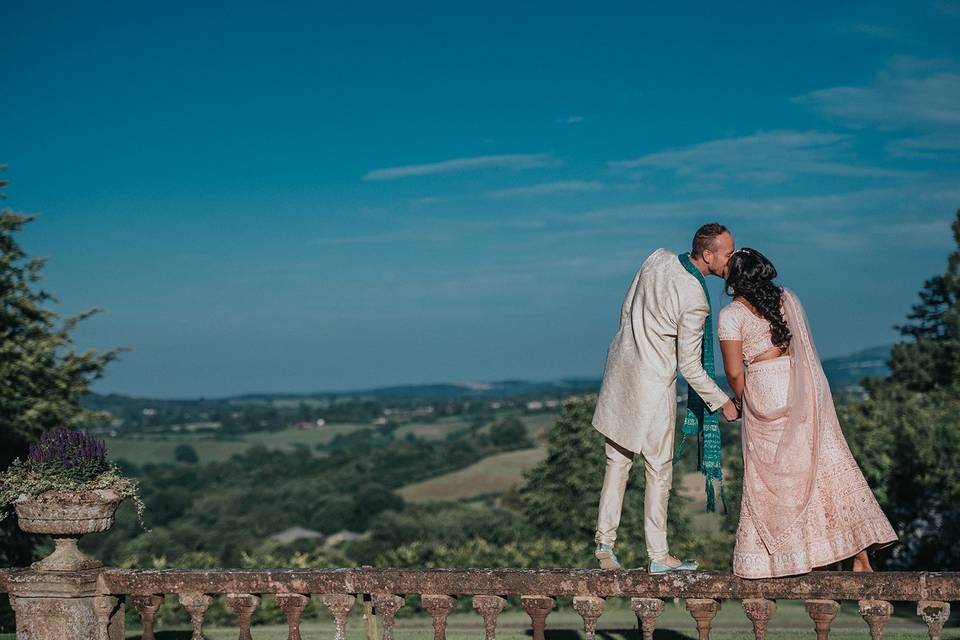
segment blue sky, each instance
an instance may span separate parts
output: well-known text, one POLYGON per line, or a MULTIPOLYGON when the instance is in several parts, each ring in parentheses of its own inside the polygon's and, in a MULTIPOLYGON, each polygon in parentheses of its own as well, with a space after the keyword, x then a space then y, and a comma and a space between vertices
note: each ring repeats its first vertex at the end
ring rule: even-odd
MULTIPOLYGON (((96 3, 6 3, 0 29, 3 88, 0 161, 8 164, 8 207, 42 215, 21 238, 30 254, 49 257, 46 282, 66 314, 96 305, 109 310, 77 330, 80 347, 130 347, 96 389, 162 397, 214 396, 245 392, 347 389, 399 383, 600 375, 625 289, 642 258, 660 245, 684 251, 696 226, 715 219, 732 227, 738 244, 765 251, 806 304, 822 356, 833 356, 892 341, 924 279, 943 270, 952 244, 948 227, 960 200, 960 2, 907 3, 723 3, 416 3, 96 3)), ((714 278, 714 304, 725 303, 714 278)))

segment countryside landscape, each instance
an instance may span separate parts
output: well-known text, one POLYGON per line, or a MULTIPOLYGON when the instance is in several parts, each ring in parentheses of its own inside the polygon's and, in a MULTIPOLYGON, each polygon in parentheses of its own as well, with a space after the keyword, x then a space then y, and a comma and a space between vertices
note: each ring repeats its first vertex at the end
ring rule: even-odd
POLYGON ((0 640, 854 640, 960 640, 960 0, 709 3, 591 2, 146 2, 4 2, 0 22, 3 93, 0 122, 0 640))

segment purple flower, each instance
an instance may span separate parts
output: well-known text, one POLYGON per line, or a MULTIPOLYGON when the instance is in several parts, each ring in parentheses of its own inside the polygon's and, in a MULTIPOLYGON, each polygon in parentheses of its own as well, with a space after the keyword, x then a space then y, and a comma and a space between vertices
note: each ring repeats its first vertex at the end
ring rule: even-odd
POLYGON ((72 479, 79 480, 92 479, 107 469, 106 452, 106 444, 85 431, 74 431, 64 428, 43 433, 39 441, 29 446, 29 461, 39 472, 63 474, 72 479))

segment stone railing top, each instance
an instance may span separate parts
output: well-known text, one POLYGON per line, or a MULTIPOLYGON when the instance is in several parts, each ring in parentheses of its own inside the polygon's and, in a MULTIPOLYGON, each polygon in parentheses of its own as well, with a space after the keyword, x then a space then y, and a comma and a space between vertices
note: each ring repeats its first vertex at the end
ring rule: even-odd
MULTIPOLYGON (((642 570, 610 571, 574 569, 362 569, 285 569, 137 570, 107 569, 61 574, 60 578, 85 583, 95 578, 99 593, 141 595, 165 593, 309 593, 346 594, 370 593, 474 595, 525 595, 622 597, 743 599, 758 598, 859 600, 864 599, 903 601, 935 600, 948 602, 960 600, 960 573, 910 572, 853 573, 849 572, 815 572, 793 577, 751 580, 739 578, 729 573, 701 571, 651 575, 642 570)), ((0 569, 0 592, 17 591, 26 587, 43 587, 44 574, 25 569, 0 569)))

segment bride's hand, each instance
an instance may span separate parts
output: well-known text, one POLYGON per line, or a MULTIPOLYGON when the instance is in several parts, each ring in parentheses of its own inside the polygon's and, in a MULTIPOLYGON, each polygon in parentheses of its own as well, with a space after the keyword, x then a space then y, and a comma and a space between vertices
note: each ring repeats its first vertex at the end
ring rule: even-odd
POLYGON ((729 422, 733 422, 739 417, 739 413, 736 405, 732 399, 723 405, 722 410, 724 418, 729 422))

